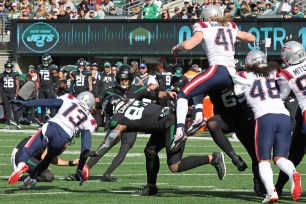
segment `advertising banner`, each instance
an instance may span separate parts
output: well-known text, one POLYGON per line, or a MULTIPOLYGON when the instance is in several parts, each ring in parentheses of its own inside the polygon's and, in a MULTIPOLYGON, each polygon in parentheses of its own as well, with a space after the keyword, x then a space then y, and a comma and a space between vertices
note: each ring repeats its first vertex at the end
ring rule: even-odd
MULTIPOLYGON (((48 53, 54 55, 85 55, 142 56, 149 55, 164 56, 171 55, 170 51, 173 46, 191 37, 193 33, 192 28, 195 21, 186 21, 162 20, 158 21, 130 20, 77 20, 65 22, 56 20, 52 21, 31 21, 17 20, 12 22, 12 29, 11 33, 16 33, 16 35, 11 35, 11 48, 14 53, 20 55, 40 55, 43 53, 48 53)), ((278 56, 281 48, 286 41, 291 40, 295 40, 301 42, 306 48, 306 20, 298 19, 299 20, 278 19, 275 22, 268 19, 259 19, 252 21, 235 21, 239 29, 253 34, 257 37, 257 43, 251 44, 236 43, 236 54, 241 57, 251 50, 259 48, 264 51, 266 39, 271 38, 271 45, 267 50, 268 54, 278 56)), ((181 53, 182 56, 205 56, 203 49, 199 46, 191 51, 185 53, 181 53)))

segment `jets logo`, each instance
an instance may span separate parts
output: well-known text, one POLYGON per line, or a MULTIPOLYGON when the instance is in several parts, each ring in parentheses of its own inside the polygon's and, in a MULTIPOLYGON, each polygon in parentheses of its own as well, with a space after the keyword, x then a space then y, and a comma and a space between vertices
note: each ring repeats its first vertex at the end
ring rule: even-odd
POLYGON ((22 34, 22 41, 27 48, 34 52, 38 53, 42 53, 47 52, 53 48, 55 46, 56 46, 59 40, 59 34, 55 28, 47 23, 39 22, 40 23, 35 23, 31 25, 26 29, 24 31, 22 34))

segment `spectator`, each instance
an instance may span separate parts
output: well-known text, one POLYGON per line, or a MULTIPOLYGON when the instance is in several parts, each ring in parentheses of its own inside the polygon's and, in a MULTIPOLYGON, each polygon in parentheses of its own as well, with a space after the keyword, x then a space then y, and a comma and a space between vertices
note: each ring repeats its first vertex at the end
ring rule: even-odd
POLYGON ((109 0, 104 0, 103 3, 103 8, 106 13, 110 13, 110 8, 114 8, 115 6, 113 2, 109 0))
POLYGON ((70 7, 71 9, 75 9, 76 8, 74 4, 74 3, 71 2, 71 0, 62 0, 63 4, 65 8, 70 7))
POLYGON ((26 7, 24 7, 21 9, 21 13, 20 14, 19 19, 33 19, 33 18, 32 14, 28 13, 28 9, 27 11, 26 7))
POLYGON ((9 25, 7 17, 7 15, 9 12, 10 11, 6 8, 5 7, 3 3, 0 3, 0 29, 1 27, 0 32, 0 34, 4 34, 1 32, 3 32, 3 28, 4 26, 4 30, 7 35, 10 31, 9 30, 9 25))
POLYGON ((39 5, 39 8, 38 8, 34 18, 37 19, 45 19, 45 16, 47 12, 46 7, 43 5, 39 5))
MULTIPOLYGON (((94 20, 99 19, 99 17, 95 12, 94 10, 89 10, 89 12, 85 15, 85 19, 94 20)), ((89 66, 90 68, 90 63, 89 66)))
POLYGON ((174 13, 175 15, 171 18, 174 19, 181 19, 181 12, 179 7, 175 7, 174 9, 174 13))
POLYGON ((32 81, 36 81, 37 79, 37 73, 35 69, 34 65, 29 65, 28 72, 28 74, 30 74, 32 78, 31 79, 32 81))
POLYGON ((69 93, 69 89, 67 85, 67 80, 60 80, 59 83, 59 88, 57 90, 57 96, 61 96, 66 94, 69 93))
POLYGON ((111 7, 110 10, 109 15, 112 16, 119 16, 119 14, 117 12, 115 7, 111 7))
POLYGON ((259 15, 264 15, 265 10, 264 7, 260 7, 259 10, 258 16, 259 15))
POLYGON ((20 15, 20 10, 18 9, 18 5, 15 1, 13 4, 12 2, 12 6, 8 16, 9 19, 18 19, 20 15))
POLYGON ((132 61, 131 64, 132 69, 133 68, 135 75, 139 72, 138 67, 138 62, 136 61, 132 61))
POLYGON ((70 15, 70 19, 77 20, 75 19, 79 19, 79 16, 77 12, 77 9, 76 9, 72 10, 72 11, 70 15))
POLYGON ((26 6, 30 5, 29 1, 27 0, 21 0, 21 2, 19 4, 20 8, 26 7, 26 6))
POLYGON ((294 6, 293 6, 292 10, 289 14, 284 16, 284 18, 304 18, 304 13, 300 11, 298 6, 296 5, 294 6))
POLYGON ((53 12, 53 19, 57 19, 57 17, 59 14, 59 9, 58 8, 54 8, 52 14, 53 12))
POLYGON ((140 64, 139 70, 140 74, 134 78, 133 82, 131 83, 136 85, 145 86, 149 92, 151 90, 156 90, 159 86, 158 82, 156 81, 155 77, 149 74, 148 73, 148 69, 146 64, 142 63, 143 64, 140 64))
POLYGON ((88 5, 88 9, 91 10, 95 10, 96 6, 96 0, 89 0, 88 4, 86 5, 88 5))
POLYGON ((41 0, 35 0, 33 4, 33 12, 36 13, 39 8, 40 5, 43 5, 43 1, 41 0))
POLYGON ((231 18, 230 9, 229 8, 225 8, 224 11, 224 16, 227 16, 231 18))
POLYGON ((251 15, 251 14, 249 10, 245 8, 243 8, 242 11, 243 16, 240 18, 245 19, 255 18, 251 15))
POLYGON ((257 17, 259 13, 259 9, 256 7, 254 7, 252 16, 255 17, 257 17))
POLYGON ((184 0, 184 7, 188 8, 187 9, 187 11, 191 10, 192 8, 192 6, 190 4, 190 0, 184 0))
POLYGON ((142 14, 142 18, 145 19, 157 19, 157 15, 158 7, 156 4, 154 4, 152 0, 146 0, 146 2, 144 6, 143 7, 142 14))
POLYGON ((191 6, 189 11, 188 9, 188 13, 192 14, 191 15, 195 13, 197 18, 199 17, 202 11, 202 9, 200 5, 195 1, 197 0, 192 0, 192 6, 191 6))
POLYGON ((153 0, 153 3, 158 6, 156 13, 157 13, 156 16, 158 18, 160 18, 161 14, 160 16, 161 13, 160 13, 162 10, 163 6, 163 2, 160 0, 153 0))
POLYGON ((59 9, 59 14, 57 15, 57 19, 64 20, 69 20, 70 19, 70 15, 63 9, 59 9))
POLYGON ((85 19, 86 12, 84 11, 86 10, 80 10, 79 13, 79 19, 85 19))
POLYGON ((78 7, 80 8, 78 8, 79 12, 82 10, 84 11, 84 17, 87 12, 88 12, 89 8, 88 10, 88 6, 86 2, 86 1, 83 0, 79 5, 78 7))
POLYGON ((188 14, 187 9, 187 7, 183 7, 181 13, 181 19, 189 19, 190 18, 190 14, 188 14))
POLYGON ((233 19, 234 18, 238 17, 238 19, 241 15, 239 14, 241 13, 240 9, 236 7, 236 4, 234 0, 230 0, 229 5, 230 13, 233 19))
POLYGON ((161 19, 171 19, 171 17, 169 11, 166 9, 165 8, 162 12, 161 19))
POLYGON ((265 3, 265 10, 263 15, 274 15, 275 13, 272 9, 272 4, 268 1, 266 2, 265 3))
POLYGON ((286 15, 291 11, 292 5, 294 2, 294 0, 280 0, 277 4, 276 2, 276 6, 275 9, 276 7, 275 11, 277 15, 278 14, 286 15))
POLYGON ((104 19, 105 17, 105 13, 101 6, 101 4, 96 3, 95 5, 95 9, 96 13, 99 17, 99 19, 104 19))

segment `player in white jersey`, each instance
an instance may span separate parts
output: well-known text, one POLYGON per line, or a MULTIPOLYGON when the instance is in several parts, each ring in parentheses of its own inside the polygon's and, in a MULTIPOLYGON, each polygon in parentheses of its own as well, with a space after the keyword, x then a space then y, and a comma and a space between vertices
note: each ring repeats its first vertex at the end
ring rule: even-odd
POLYGON ((291 183, 291 194, 293 200, 298 200, 301 194, 300 174, 296 170, 293 164, 287 157, 291 141, 291 122, 288 110, 285 107, 281 99, 279 89, 277 85, 277 73, 276 71, 277 67, 275 62, 267 63, 267 59, 264 53, 259 50, 253 50, 248 53, 245 60, 246 71, 240 71, 238 74, 250 81, 251 86, 244 89, 244 93, 247 99, 248 104, 251 106, 255 116, 255 146, 257 158, 259 162, 259 172, 261 179, 268 193, 262 203, 269 203, 278 201, 278 196, 273 181, 273 174, 270 162, 271 162, 271 152, 273 147, 273 160, 277 167, 278 167, 289 176, 291 183))
MULTIPOLYGON (((226 16, 222 17, 222 13, 219 7, 215 5, 209 5, 203 7, 200 19, 201 20, 194 25, 194 33, 191 38, 173 47, 171 51, 175 56, 180 52, 184 52, 192 49, 201 43, 207 55, 210 67, 204 72, 198 75, 183 88, 178 95, 177 106, 177 125, 176 136, 172 143, 172 149, 178 147, 180 143, 186 139, 186 134, 184 130, 186 116, 188 109, 188 100, 193 97, 201 95, 194 108, 202 108, 202 96, 207 94, 210 90, 223 90, 231 87, 236 83, 242 83, 245 81, 236 75, 234 55, 235 53, 235 44, 238 39, 241 42, 253 42, 257 39, 255 36, 247 32, 239 31, 235 23, 233 23, 231 18, 226 16)), ((194 133, 205 123, 202 115, 202 120, 195 120, 198 124, 193 124, 187 131, 187 136, 194 133)))
MULTIPOLYGON (((301 43, 294 41, 290 41, 285 43, 282 49, 281 53, 281 57, 287 68, 282 70, 279 76, 279 83, 281 91, 281 96, 284 100, 288 97, 292 90, 300 107, 301 112, 298 112, 296 118, 296 125, 293 133, 292 134, 292 139, 288 157, 296 166, 301 162, 305 153, 306 142, 305 138, 306 122, 305 118, 306 104, 305 90, 306 90, 305 82, 306 64, 306 54, 305 49, 301 43)), ((288 177, 282 172, 280 172, 276 185, 278 194, 281 194, 283 188, 288 180, 288 177)))
POLYGON ((76 175, 79 179, 81 185, 87 175, 83 175, 82 171, 86 161, 86 153, 90 152, 91 144, 91 135, 94 131, 96 126, 96 122, 90 112, 95 104, 95 99, 93 94, 87 91, 86 91, 79 94, 76 98, 70 94, 67 94, 55 99, 41 99, 30 101, 24 101, 16 100, 11 102, 20 106, 33 107, 41 106, 59 108, 58 113, 46 123, 43 125, 42 129, 35 133, 32 137, 21 150, 19 156, 17 163, 18 163, 17 169, 13 172, 8 181, 9 184, 15 184, 19 179, 20 175, 27 171, 28 167, 25 163, 32 154, 35 151, 43 146, 48 145, 48 151, 45 157, 28 177, 20 183, 19 188, 23 189, 35 186, 36 182, 35 178, 39 175, 46 169, 47 169, 53 158, 60 155, 65 149, 68 143, 72 141, 73 137, 77 134, 81 134, 81 138, 82 147, 79 159, 76 175))

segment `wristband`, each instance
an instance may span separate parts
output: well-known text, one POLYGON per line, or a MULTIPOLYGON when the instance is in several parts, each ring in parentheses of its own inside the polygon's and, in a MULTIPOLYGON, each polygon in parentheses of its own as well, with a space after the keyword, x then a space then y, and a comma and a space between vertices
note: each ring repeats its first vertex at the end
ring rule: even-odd
POLYGON ((176 49, 180 52, 186 52, 186 51, 179 49, 179 45, 181 44, 177 44, 176 47, 176 49))
POLYGON ((74 166, 73 161, 68 161, 68 166, 74 166))

